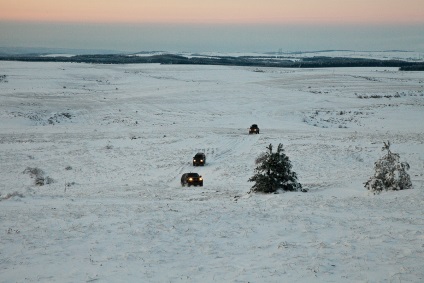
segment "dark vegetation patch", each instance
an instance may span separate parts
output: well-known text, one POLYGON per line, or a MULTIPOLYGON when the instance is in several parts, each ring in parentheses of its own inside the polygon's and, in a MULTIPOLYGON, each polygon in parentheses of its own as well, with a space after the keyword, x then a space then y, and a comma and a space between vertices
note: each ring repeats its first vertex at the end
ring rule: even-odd
POLYGON ((362 120, 367 118, 371 113, 368 111, 359 111, 361 110, 353 111, 348 111, 342 110, 338 111, 328 110, 323 110, 319 109, 309 113, 305 114, 303 118, 303 122, 309 125, 322 128, 348 128, 354 125, 363 126, 362 120))
POLYGON ((39 111, 37 112, 31 112, 27 113, 19 112, 13 112, 9 113, 14 117, 23 117, 28 119, 36 125, 53 125, 63 123, 71 122, 71 121, 74 116, 74 115, 68 112, 50 113, 46 111, 39 111))
POLYGON ((402 70, 422 70, 424 64, 421 62, 411 62, 399 60, 383 60, 358 58, 330 57, 318 56, 307 58, 302 58, 298 61, 290 60, 293 58, 289 58, 270 56, 243 56, 237 57, 225 56, 203 57, 192 57, 190 58, 173 54, 167 54, 147 56, 140 56, 116 54, 99 54, 97 55, 79 55, 68 57, 44 57, 36 55, 4 55, 0 56, 0 61, 20 61, 43 62, 65 62, 86 63, 109 64, 133 64, 148 63, 171 64, 219 65, 240 66, 273 67, 296 68, 316 68, 339 67, 398 67, 402 70))
POLYGON ((404 66, 400 67, 399 71, 424 71, 424 64, 422 63, 418 63, 414 65, 404 66))
POLYGON ((395 98, 393 99, 404 97, 423 97, 424 95, 423 91, 414 91, 412 92, 407 92, 409 93, 403 92, 397 92, 393 94, 359 94, 355 93, 356 97, 362 99, 377 99, 386 98, 390 99, 395 98))

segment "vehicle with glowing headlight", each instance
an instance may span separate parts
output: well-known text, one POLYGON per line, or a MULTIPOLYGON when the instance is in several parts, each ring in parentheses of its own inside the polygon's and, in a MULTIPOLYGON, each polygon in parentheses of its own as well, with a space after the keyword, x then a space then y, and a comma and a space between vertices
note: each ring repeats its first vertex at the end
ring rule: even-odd
POLYGON ((196 154, 193 158, 193 166, 204 166, 206 161, 206 157, 204 153, 199 152, 199 153, 196 154))
POLYGON ((187 185, 189 188, 191 185, 198 186, 203 186, 203 178, 197 173, 184 173, 181 178, 181 184, 183 187, 187 185))
POLYGON ((259 128, 257 124, 252 124, 249 129, 249 134, 259 134, 259 128))

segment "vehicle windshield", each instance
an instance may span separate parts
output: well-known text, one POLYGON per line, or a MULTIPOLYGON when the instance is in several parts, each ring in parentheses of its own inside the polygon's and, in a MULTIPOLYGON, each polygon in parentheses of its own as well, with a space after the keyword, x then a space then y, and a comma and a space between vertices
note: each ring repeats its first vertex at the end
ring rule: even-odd
POLYGON ((199 177, 198 173, 188 173, 188 175, 186 176, 191 177, 199 177))

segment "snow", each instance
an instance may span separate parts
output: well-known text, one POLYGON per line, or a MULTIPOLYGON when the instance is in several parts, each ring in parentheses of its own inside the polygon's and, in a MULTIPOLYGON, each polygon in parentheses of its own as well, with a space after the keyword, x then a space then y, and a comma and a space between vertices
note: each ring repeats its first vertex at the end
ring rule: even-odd
POLYGON ((281 59, 282 60, 288 60, 297 61, 303 58, 307 58, 320 56, 333 58, 337 57, 360 58, 365 59, 388 60, 399 60, 413 62, 423 62, 424 58, 424 54, 421 52, 396 50, 388 51, 365 51, 343 50, 324 50, 320 51, 307 51, 287 52, 283 51, 275 52, 200 52, 196 53, 188 52, 181 52, 173 51, 169 52, 161 51, 144 52, 135 54, 137 56, 148 56, 168 54, 173 54, 183 56, 189 58, 208 58, 231 57, 251 57, 251 59, 257 59, 265 57, 271 58, 275 60, 281 59))
POLYGON ((76 55, 70 54, 65 54, 67 53, 61 54, 62 53, 58 53, 56 54, 50 54, 44 55, 40 55, 40 57, 54 57, 52 58, 57 57, 72 57, 76 55))
POLYGON ((424 181, 424 79, 421 72, 400 72, 395 68, 285 69, 212 66, 139 64, 135 65, 107 65, 59 63, 0 62, 0 75, 6 75, 0 84, 0 282, 422 282, 424 278, 424 181), (247 181, 254 173, 254 160, 271 143, 275 146, 282 143, 302 186, 309 189, 309 193, 248 194, 252 184, 247 181), (412 166, 409 171, 414 189, 372 195, 362 185, 373 173, 374 162, 385 153, 381 151, 384 142, 390 140, 392 150, 412 166), (181 187, 179 180, 184 172, 197 172, 204 177, 204 187, 181 187), (55 182, 38 187, 26 168, 37 168, 55 182), (206 152, 207 164, 203 167, 192 167, 191 158, 198 152, 206 152), (248 136, 248 126, 257 123, 262 134, 248 136))

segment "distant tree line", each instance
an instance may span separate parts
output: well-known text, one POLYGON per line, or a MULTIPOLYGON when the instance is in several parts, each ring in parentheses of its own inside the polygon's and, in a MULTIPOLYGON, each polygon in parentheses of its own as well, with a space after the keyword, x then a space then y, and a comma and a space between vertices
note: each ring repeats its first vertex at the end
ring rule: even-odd
POLYGON ((126 55, 118 54, 100 54, 98 55, 79 55, 68 57, 62 56, 52 57, 48 57, 36 55, 0 55, 0 61, 17 61, 40 62, 69 62, 82 63, 105 64, 133 64, 148 63, 171 64, 219 65, 238 66, 271 67, 294 68, 319 68, 342 67, 397 67, 401 70, 410 71, 420 71, 424 70, 424 62, 411 62, 399 60, 385 60, 356 58, 334 57, 326 57, 320 56, 305 58, 295 62, 288 57, 263 56, 255 57, 246 56, 234 57, 227 56, 203 57, 192 57, 190 58, 173 54, 167 54, 147 56, 126 55))
POLYGON ((399 71, 424 71, 424 64, 416 64, 418 65, 404 66, 400 67, 399 71))

